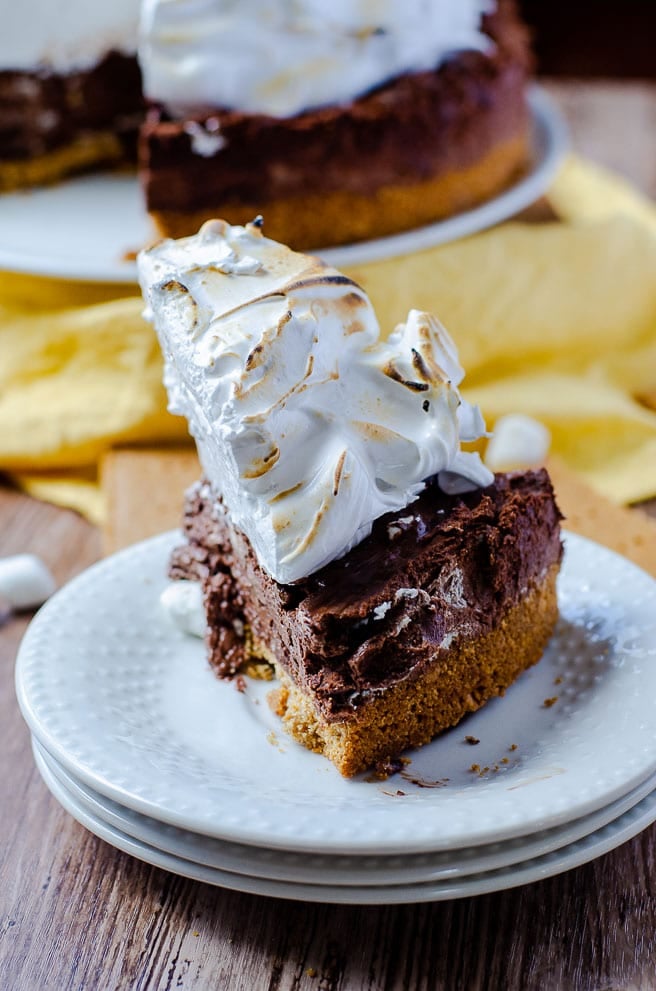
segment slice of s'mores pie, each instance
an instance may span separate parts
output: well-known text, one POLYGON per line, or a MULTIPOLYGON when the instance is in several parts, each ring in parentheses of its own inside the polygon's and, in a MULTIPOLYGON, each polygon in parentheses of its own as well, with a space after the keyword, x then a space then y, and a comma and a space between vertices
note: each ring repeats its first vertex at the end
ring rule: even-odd
POLYGON ((452 340, 434 316, 416 311, 384 341, 366 292, 334 269, 265 238, 258 223, 236 228, 215 220, 190 239, 163 242, 139 256, 141 285, 166 359, 165 379, 173 411, 188 417, 205 476, 187 495, 184 526, 186 543, 173 554, 172 575, 202 582, 210 660, 219 675, 230 676, 263 658, 280 679, 272 701, 288 732, 307 747, 325 754, 345 776, 425 743, 504 690, 541 655, 557 618, 556 580, 561 558, 560 517, 546 471, 494 475, 461 444, 485 433, 481 414, 458 393, 463 374, 452 340))

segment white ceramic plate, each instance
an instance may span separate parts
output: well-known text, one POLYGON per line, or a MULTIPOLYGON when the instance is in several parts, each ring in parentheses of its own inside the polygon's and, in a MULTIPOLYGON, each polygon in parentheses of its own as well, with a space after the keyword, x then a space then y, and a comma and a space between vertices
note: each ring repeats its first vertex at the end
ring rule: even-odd
POLYGON ((203 644, 172 627, 158 605, 169 553, 179 537, 171 532, 132 547, 95 565, 57 593, 32 620, 17 659, 17 692, 22 711, 34 735, 63 767, 101 794, 149 817, 213 837, 268 847, 324 853, 397 854, 454 849, 495 842, 557 826, 590 813, 623 796, 656 771, 656 723, 652 714, 656 691, 656 582, 628 561, 591 542, 569 534, 559 586, 560 622, 541 662, 523 675, 507 693, 412 755, 412 764, 387 782, 343 779, 329 762, 286 738, 266 703, 267 683, 249 682, 246 692, 215 678, 205 660, 203 644), (475 747, 465 743, 466 734, 481 740, 475 747))
POLYGON ((439 901, 494 892, 541 880, 581 865, 608 852, 636 835, 656 820, 656 796, 652 793, 618 819, 582 839, 554 852, 508 867, 459 878, 388 886, 340 886, 329 883, 315 884, 273 880, 230 872, 178 857, 135 839, 86 810, 37 756, 40 773, 53 795, 74 818, 92 832, 117 848, 141 860, 185 877, 242 892, 296 900, 346 904, 394 904, 439 901))
MULTIPOLYGON (((43 188, 0 196, 0 269, 73 279, 123 283, 136 283, 135 253, 153 238, 136 177, 109 173, 86 176, 43 188)), ((456 239, 486 228, 511 216, 535 201, 548 187, 562 158, 566 145, 565 127, 559 112, 543 91, 537 88, 530 95, 533 124, 534 159, 530 171, 508 190, 481 206, 438 223, 390 237, 334 249, 316 251, 336 266, 360 263, 404 254, 456 239)))
POLYGON ((456 878, 513 865, 561 848, 586 836, 618 818, 656 789, 656 775, 651 776, 628 795, 592 814, 564 825, 505 842, 439 853, 412 854, 384 857, 325 855, 277 850, 231 843, 180 829, 139 814, 104 797, 79 781, 52 758, 33 737, 36 764, 40 769, 45 766, 82 810, 135 840, 183 859, 229 872, 273 880, 340 886, 362 886, 408 884, 456 878))

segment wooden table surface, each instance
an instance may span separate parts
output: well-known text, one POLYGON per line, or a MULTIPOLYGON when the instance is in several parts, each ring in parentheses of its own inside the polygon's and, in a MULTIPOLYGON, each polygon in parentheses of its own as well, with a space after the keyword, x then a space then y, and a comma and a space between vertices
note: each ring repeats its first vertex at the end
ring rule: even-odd
MULTIPOLYGON (((243 895, 181 878, 132 859, 89 833, 63 811, 44 786, 32 762, 28 731, 18 711, 13 688, 13 661, 28 618, 21 617, 0 627, 0 724, 2 731, 0 798, 0 991, 91 989, 243 989, 247 991, 358 991, 362 989, 517 989, 555 989, 639 991, 656 988, 656 825, 604 857, 554 878, 506 892, 449 902, 393 907, 345 907, 299 903, 243 895)), ((624 173, 656 197, 656 85, 560 83, 549 86, 569 118, 576 148, 624 173)), ((99 531, 75 514, 33 500, 0 486, 0 556, 23 552, 38 552, 51 567, 61 583, 100 557, 99 531)))

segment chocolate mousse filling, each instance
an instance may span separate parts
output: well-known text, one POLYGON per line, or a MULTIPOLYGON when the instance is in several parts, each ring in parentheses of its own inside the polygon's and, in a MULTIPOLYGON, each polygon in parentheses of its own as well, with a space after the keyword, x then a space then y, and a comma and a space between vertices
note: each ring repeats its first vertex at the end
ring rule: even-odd
MULTIPOLYGON (((0 188, 20 185, 20 168, 46 159, 84 141, 89 143, 101 136, 106 140, 97 146, 97 156, 83 164, 90 165, 119 160, 134 163, 136 159, 137 131, 143 118, 140 70, 135 56, 112 51, 92 68, 60 74, 42 66, 32 71, 0 70, 0 188)), ((45 164, 45 178, 59 178, 57 174, 49 175, 45 164)))
POLYGON ((325 722, 357 720, 362 709, 394 685, 420 678, 429 666, 447 665, 455 647, 464 640, 476 641, 498 628, 506 616, 559 565, 562 553, 559 531, 560 516, 546 471, 496 475, 493 486, 451 497, 432 484, 404 510, 381 517, 374 524, 370 535, 343 557, 294 585, 279 585, 261 569, 245 536, 232 527, 209 483, 199 483, 188 493, 183 524, 187 543, 175 551, 171 563, 171 577, 199 580, 203 582, 211 663, 221 677, 236 674, 254 644, 260 644, 311 700, 325 722))

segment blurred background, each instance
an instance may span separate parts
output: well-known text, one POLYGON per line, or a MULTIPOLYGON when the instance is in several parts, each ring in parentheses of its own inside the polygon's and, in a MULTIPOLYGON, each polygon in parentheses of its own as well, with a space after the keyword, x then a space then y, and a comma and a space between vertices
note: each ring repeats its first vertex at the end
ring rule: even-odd
POLYGON ((656 2, 651 0, 548 0, 519 0, 523 15, 533 30, 538 74, 575 77, 615 77, 629 79, 656 78, 656 2))

